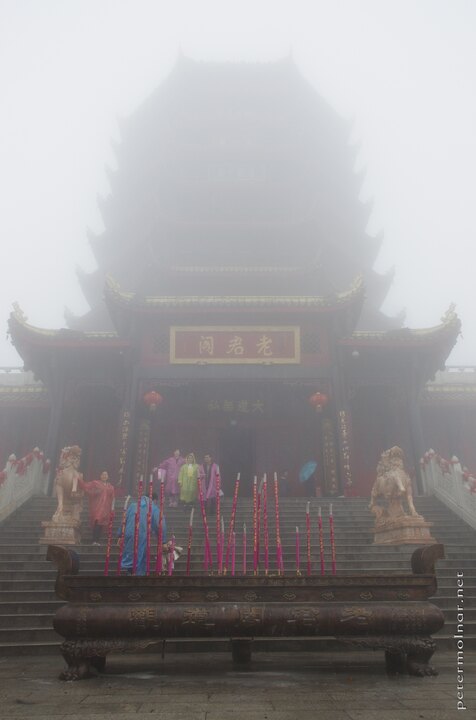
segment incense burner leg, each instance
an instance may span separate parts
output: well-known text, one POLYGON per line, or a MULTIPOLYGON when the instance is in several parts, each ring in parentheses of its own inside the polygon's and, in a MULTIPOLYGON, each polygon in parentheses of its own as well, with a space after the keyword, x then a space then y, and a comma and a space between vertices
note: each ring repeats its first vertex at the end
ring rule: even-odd
POLYGON ((438 672, 429 662, 435 650, 436 646, 435 642, 430 638, 416 638, 407 652, 407 669, 409 674, 420 677, 427 676, 433 676, 438 675, 438 672))
POLYGON ((251 661, 252 639, 241 639, 231 639, 232 655, 233 663, 242 665, 247 664, 251 661))
POLYGON ((106 662, 106 650, 102 642, 86 641, 81 640, 77 641, 68 640, 64 642, 60 647, 60 651, 67 664, 67 668, 60 673, 59 679, 69 681, 86 679, 96 675, 95 671, 100 672, 104 671, 106 662))

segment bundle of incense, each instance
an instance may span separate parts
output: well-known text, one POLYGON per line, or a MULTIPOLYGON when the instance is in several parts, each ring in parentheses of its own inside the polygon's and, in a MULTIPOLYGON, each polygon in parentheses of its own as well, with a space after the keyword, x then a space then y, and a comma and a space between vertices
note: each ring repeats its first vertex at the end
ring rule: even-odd
POLYGON ((257 576, 257 511, 257 478, 258 477, 254 476, 253 485, 253 574, 257 576))
POLYGON ((194 508, 192 508, 190 515, 189 526, 188 545, 187 552, 187 556, 186 575, 189 576, 190 574, 191 556, 192 538, 193 526, 194 508))
POLYGON ((157 542, 157 546, 155 570, 155 574, 162 573, 163 569, 163 554, 162 550, 163 542, 163 516, 164 494, 164 478, 160 468, 158 472, 160 480, 159 511, 158 537, 157 542))
POLYGON ((168 557, 168 574, 170 577, 173 573, 175 560, 175 538, 174 534, 172 534, 171 541, 171 548, 168 557))
POLYGON ((226 575, 227 570, 228 572, 230 551, 235 525, 235 520, 239 488, 240 480, 240 473, 238 473, 236 478, 230 522, 228 534, 226 553, 224 571, 226 575))
POLYGON ((276 535, 276 542, 277 564, 278 575, 281 575, 284 571, 284 566, 282 554, 281 538, 280 534, 279 511, 279 498, 278 481, 277 474, 275 471, 274 476, 274 484, 275 506, 276 535))
POLYGON ((324 551, 323 532, 322 519, 321 508, 319 505, 318 512, 318 519, 319 539, 320 561, 320 574, 325 576, 325 566, 324 551))
POLYGON ((263 484, 263 513, 264 535, 264 559, 265 575, 268 575, 269 569, 269 533, 268 522, 267 499, 267 477, 265 473, 263 484))
POLYGON ((246 564, 247 542, 246 523, 243 523, 243 571, 243 575, 246 575, 246 564))
POLYGON ((296 526, 296 574, 299 575, 301 574, 300 569, 300 541, 299 528, 300 527, 296 526))
POLYGON ((212 560, 209 536, 208 526, 205 508, 202 485, 199 477, 197 483, 198 483, 199 499, 204 529, 205 539, 204 566, 205 573, 208 572, 209 564, 212 565, 212 560))
POLYGON ((311 574, 311 536, 310 513, 310 503, 308 500, 306 507, 306 529, 307 551, 307 575, 310 576, 311 574))
POLYGON ((115 515, 114 509, 115 505, 115 502, 113 498, 109 519, 107 538, 107 542, 105 562, 104 575, 107 576, 109 572, 110 555, 111 549, 112 539, 113 523, 115 515))
POLYGON ((336 552, 335 548, 334 525, 334 520, 332 510, 332 504, 330 504, 329 515, 330 534, 331 554, 331 561, 332 575, 336 575, 336 552))
POLYGON ((149 483, 149 489, 148 498, 149 500, 147 514, 147 523, 146 546, 146 575, 150 575, 150 556, 151 534, 151 528, 152 508, 153 500, 152 502, 153 488, 153 476, 151 473, 149 483))
POLYGON ((122 560, 124 547, 125 537, 125 533, 126 519, 127 509, 130 499, 131 495, 128 495, 125 500, 123 509, 123 513, 122 517, 121 526, 120 545, 119 550, 118 562, 116 574, 119 575, 121 571, 122 560))
POLYGON ((134 531, 133 561, 133 569, 132 574, 135 575, 137 570, 138 556, 139 534, 140 521, 141 503, 143 488, 143 476, 141 475, 139 480, 137 504, 136 509, 134 531))
POLYGON ((217 471, 216 476, 216 485, 215 489, 216 493, 216 546, 217 568, 218 572, 221 572, 219 567, 222 567, 222 563, 221 556, 223 551, 221 545, 221 509, 220 498, 221 482, 220 475, 217 471))

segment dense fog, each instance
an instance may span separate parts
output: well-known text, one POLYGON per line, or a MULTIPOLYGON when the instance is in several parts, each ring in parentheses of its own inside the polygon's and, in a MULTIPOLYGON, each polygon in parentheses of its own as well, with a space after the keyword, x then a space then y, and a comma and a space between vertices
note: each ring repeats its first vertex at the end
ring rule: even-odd
MULTIPOLYGON (((96 197, 110 192, 106 167, 115 168, 114 144, 120 140, 120 125, 169 74, 180 53, 199 61, 267 62, 291 55, 299 70, 350 125, 352 143, 359 145, 355 170, 366 172, 361 199, 374 201, 367 232, 385 232, 375 269, 383 273, 395 268, 395 279, 383 308, 390 316, 406 309, 406 325, 417 328, 436 325, 452 302, 463 322, 463 335, 449 359, 449 364, 476 364, 476 328, 473 297, 476 223, 474 205, 476 154, 476 46, 474 42, 476 6, 471 0, 348 0, 293 2, 264 0, 164 2, 157 0, 2 0, 0 7, 0 76, 3 102, 0 117, 0 231, 3 263, 0 290, 3 329, 13 302, 17 300, 32 324, 47 328, 64 327, 64 306, 79 316, 88 309, 75 274, 78 265, 88 272, 96 268, 87 240, 87 227, 100 234, 103 224, 96 197)), ((3 334, 0 347, 0 366, 23 364, 3 334)))

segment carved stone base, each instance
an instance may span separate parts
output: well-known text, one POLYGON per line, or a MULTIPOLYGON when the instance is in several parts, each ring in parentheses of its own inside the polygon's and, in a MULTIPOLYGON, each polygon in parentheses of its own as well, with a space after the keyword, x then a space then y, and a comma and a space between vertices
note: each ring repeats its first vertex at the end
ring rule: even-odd
POLYGON ((39 544, 81 545, 81 530, 80 523, 74 520, 67 522, 55 522, 51 520, 49 521, 43 521, 42 526, 44 529, 44 534, 39 540, 39 544))
POLYGON ((384 523, 376 524, 374 539, 374 544, 417 544, 428 545, 437 542, 431 535, 429 529, 433 523, 427 522, 419 517, 405 516, 394 520, 389 520, 384 523))

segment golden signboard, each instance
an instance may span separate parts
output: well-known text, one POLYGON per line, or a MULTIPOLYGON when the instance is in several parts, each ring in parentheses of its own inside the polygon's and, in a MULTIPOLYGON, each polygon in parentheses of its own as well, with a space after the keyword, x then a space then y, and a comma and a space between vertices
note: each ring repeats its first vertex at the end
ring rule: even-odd
POLYGON ((174 364, 300 364, 300 328, 296 326, 249 326, 174 326, 170 328, 170 362, 174 364))

